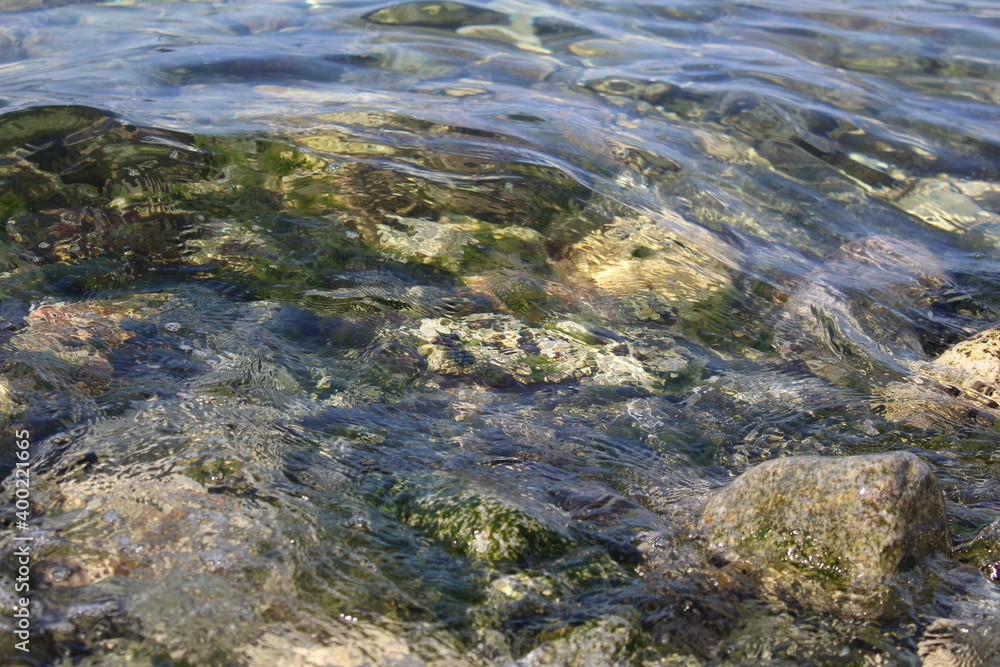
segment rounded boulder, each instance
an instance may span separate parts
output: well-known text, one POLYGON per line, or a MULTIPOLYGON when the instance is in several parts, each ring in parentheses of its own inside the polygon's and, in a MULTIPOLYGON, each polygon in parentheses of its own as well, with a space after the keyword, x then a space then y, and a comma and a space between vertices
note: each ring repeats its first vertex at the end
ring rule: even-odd
POLYGON ((910 452, 896 452, 871 455, 839 457, 807 456, 775 459, 751 468, 708 500, 698 523, 707 539, 710 558, 716 561, 738 561, 758 576, 765 593, 793 599, 808 606, 862 616, 881 615, 890 599, 893 575, 910 569, 931 554, 950 551, 943 495, 939 482, 927 465, 910 452))

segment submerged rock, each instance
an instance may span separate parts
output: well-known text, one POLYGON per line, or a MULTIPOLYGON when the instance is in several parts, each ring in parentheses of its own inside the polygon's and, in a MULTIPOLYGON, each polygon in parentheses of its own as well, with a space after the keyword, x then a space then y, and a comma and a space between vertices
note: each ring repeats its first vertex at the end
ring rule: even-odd
POLYGON ((0 208, 6 218, 6 234, 22 258, 34 264, 73 263, 92 258, 113 258, 122 270, 143 270, 150 266, 183 262, 185 240, 201 235, 198 226, 205 217, 186 209, 182 203, 196 184, 208 178, 211 172, 207 154, 198 148, 192 135, 128 124, 100 110, 79 106, 58 106, 9 113, 0 118, 0 150, 19 156, 0 165, 0 177, 9 186, 0 208))
POLYGON ((113 644, 124 639, 141 639, 149 652, 172 652, 195 664, 205 664, 253 637, 267 613, 280 614, 295 571, 290 539, 302 539, 299 523, 286 508, 261 500, 278 467, 278 456, 264 452, 267 442, 275 442, 277 432, 250 415, 206 405, 150 400, 140 410, 33 443, 40 457, 31 474, 37 509, 32 525, 36 558, 32 568, 34 600, 39 609, 38 634, 58 644, 79 645, 81 638, 98 634, 113 644), (227 628, 225 639, 217 635, 219 627, 227 628))
POLYGON ((574 627, 561 627, 551 633, 553 637, 534 649, 515 663, 506 663, 505 667, 539 667, 543 666, 578 667, 616 667, 629 664, 627 649, 629 643, 635 639, 637 628, 630 619, 617 615, 610 615, 603 618, 593 619, 574 627))
POLYGON ((668 336, 632 336, 586 326, 575 320, 560 320, 547 327, 537 327, 513 316, 478 313, 458 319, 449 318, 423 319, 411 333, 424 342, 419 351, 426 356, 429 370, 444 375, 469 377, 479 383, 494 387, 577 381, 608 385, 628 385, 647 389, 689 377, 700 370, 702 362, 668 336))
POLYGON ((1000 518, 982 529, 976 537, 958 550, 957 559, 979 568, 990 580, 995 582, 1000 581, 1000 518))
POLYGON ((178 263, 183 259, 186 238, 201 236, 202 231, 197 228, 197 215, 172 210, 167 206, 148 205, 113 208, 70 206, 44 210, 12 218, 6 225, 9 239, 25 247, 25 254, 37 263, 70 262, 93 256, 109 255, 137 265, 178 263))
POLYGON ((983 331, 947 349, 931 363, 920 363, 914 368, 917 374, 913 382, 896 382, 887 387, 882 410, 893 419, 907 421, 926 428, 953 428, 971 424, 990 426, 1000 414, 1000 405, 995 397, 1000 387, 1000 328, 992 328, 983 331))
POLYGON ((528 227, 519 225, 500 226, 489 224, 468 216, 442 216, 436 220, 387 214, 385 222, 375 225, 375 234, 367 234, 364 238, 390 258, 433 266, 448 271, 466 275, 473 268, 500 266, 520 267, 526 260, 541 263, 545 260, 544 240, 540 233, 528 227))
POLYGON ((1000 644, 996 639, 1000 624, 996 620, 990 619, 983 622, 966 622, 947 619, 936 619, 927 629, 919 643, 918 650, 924 667, 976 667, 994 665, 1000 660, 1000 644))
POLYGON ((995 199, 997 190, 995 182, 965 179, 950 175, 919 178, 899 197, 893 201, 894 205, 934 227, 956 234, 962 243, 996 245, 1000 220, 996 210, 995 199))
POLYGON ((933 553, 950 551, 941 487, 930 469, 912 453, 897 452, 844 458, 808 456, 771 460, 750 469, 709 500, 698 523, 707 536, 710 556, 721 561, 742 561, 761 573, 765 592, 793 598, 811 607, 861 616, 884 614, 891 580, 899 572, 908 570, 933 553))
POLYGON ((699 307, 718 301, 733 286, 728 267, 715 256, 721 255, 734 263, 733 251, 711 235, 704 234, 698 239, 705 247, 696 246, 665 226, 643 217, 633 218, 616 218, 603 228, 593 232, 565 251, 556 264, 557 270, 579 299, 610 321, 645 321, 670 323, 679 316, 682 321, 694 320, 699 307))
POLYGON ((503 561, 519 561, 544 558, 563 552, 572 546, 568 519, 556 510, 526 499, 499 488, 490 488, 483 484, 453 480, 435 480, 430 483, 405 483, 399 486, 395 500, 399 516, 402 521, 436 539, 461 554, 490 562, 503 561))
POLYGON ((848 242, 826 258, 824 268, 808 275, 789 296, 775 327, 775 343, 786 357, 802 359, 813 372, 831 381, 844 384, 869 376, 873 370, 892 375, 904 374, 908 366, 926 357, 925 348, 933 348, 962 329, 964 313, 952 304, 962 305, 963 293, 947 273, 951 267, 920 243, 881 236, 871 236, 848 242))

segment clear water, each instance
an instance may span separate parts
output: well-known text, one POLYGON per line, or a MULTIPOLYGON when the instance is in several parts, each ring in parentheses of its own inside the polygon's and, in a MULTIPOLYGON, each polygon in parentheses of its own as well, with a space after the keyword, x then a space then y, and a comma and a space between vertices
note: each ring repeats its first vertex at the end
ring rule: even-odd
MULTIPOLYGON (((962 635, 969 665, 994 660, 1000 469, 991 386, 946 388, 933 360, 952 345, 996 324, 1000 306, 1000 7, 991 2, 430 2, 89 2, 6 0, 0 13, 0 208, 8 220, 0 270, 4 472, 13 468, 18 429, 31 431, 32 509, 28 528, 18 529, 12 477, 6 481, 5 554, 20 534, 34 537, 31 654, 5 646, 7 664, 305 665, 918 664, 962 635), (707 495, 751 464, 793 454, 848 454, 912 450, 932 466, 944 486, 956 559, 934 561, 902 583, 899 607, 886 619, 845 618, 774 599, 705 561, 693 524, 707 495)), ((15 605, 12 566, 0 578, 4 606, 15 605)))

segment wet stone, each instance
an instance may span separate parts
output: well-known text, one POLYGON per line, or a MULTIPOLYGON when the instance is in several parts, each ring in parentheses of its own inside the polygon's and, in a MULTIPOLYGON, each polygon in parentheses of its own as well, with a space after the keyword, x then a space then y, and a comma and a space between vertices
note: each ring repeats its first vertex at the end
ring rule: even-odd
POLYGON ((587 302, 587 306, 612 321, 671 323, 679 317, 682 321, 694 318, 696 309, 715 301, 724 301, 724 296, 733 284, 726 265, 713 256, 735 254, 720 241, 706 234, 697 242, 705 242, 704 248, 688 243, 675 233, 647 218, 615 218, 604 227, 591 233, 563 253, 555 267, 575 293, 566 297, 587 302))
POLYGON ((896 452, 843 458, 807 456, 771 460, 750 469, 710 499, 700 517, 699 526, 707 538, 709 555, 718 562, 741 561, 760 573, 765 591, 820 609, 861 616, 882 615, 894 574, 911 569, 930 554, 950 552, 942 491, 932 471, 912 453, 896 452))
POLYGON ((958 549, 957 555, 958 559, 980 569, 988 579, 995 582, 1000 581, 1000 518, 982 529, 972 541, 958 549))
POLYGON ((593 619, 572 627, 561 627, 551 633, 552 638, 534 649, 516 663, 508 663, 503 667, 539 667, 553 665, 564 667, 617 667, 629 664, 627 649, 629 642, 635 638, 638 633, 638 629, 632 620, 622 615, 609 615, 602 618, 593 619))
POLYGON ((398 515, 403 522, 427 534, 460 554, 489 562, 511 561, 516 562, 544 558, 564 552, 573 545, 567 518, 555 509, 500 488, 492 488, 489 484, 453 479, 430 479, 402 483, 396 488, 395 501, 398 515))
POLYGON ((994 618, 981 622, 966 622, 942 618, 934 620, 925 631, 918 645, 918 651, 924 667, 977 667, 997 664, 1000 659, 1000 645, 996 640, 1000 625, 994 618))
POLYGON ((1000 386, 1000 329, 995 328, 984 331, 950 348, 939 356, 935 361, 939 364, 954 369, 966 376, 968 383, 976 383, 986 395, 992 395, 992 389, 1000 386))
POLYGON ((428 369, 443 375, 466 376, 491 386, 505 386, 515 382, 527 385, 578 381, 596 384, 637 386, 647 388, 689 377, 700 367, 699 360, 678 345, 668 336, 659 338, 610 333, 610 337, 594 335, 591 328, 575 320, 558 320, 548 327, 537 327, 510 315, 474 314, 460 319, 439 318, 422 320, 412 333, 425 343, 418 349, 427 359, 428 369))
POLYGON ((886 388, 883 411, 893 419, 906 421, 922 427, 957 428, 972 424, 990 426, 1000 414, 1000 399, 997 395, 1000 388, 1000 329, 992 328, 981 332, 947 349, 932 362, 915 364, 916 382, 897 382, 886 388))

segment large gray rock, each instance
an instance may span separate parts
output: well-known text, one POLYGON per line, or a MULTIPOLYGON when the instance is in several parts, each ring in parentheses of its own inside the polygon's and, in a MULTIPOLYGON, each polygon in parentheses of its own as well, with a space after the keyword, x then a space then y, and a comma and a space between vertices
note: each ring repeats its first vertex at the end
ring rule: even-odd
POLYGON ((811 607, 862 616, 881 615, 892 600, 892 575, 909 569, 934 552, 950 552, 942 490, 931 470, 912 453, 893 453, 846 457, 803 456, 772 460, 751 468, 709 500, 698 523, 708 540, 710 554, 715 560, 740 561, 757 574, 765 593, 795 600, 811 607))

